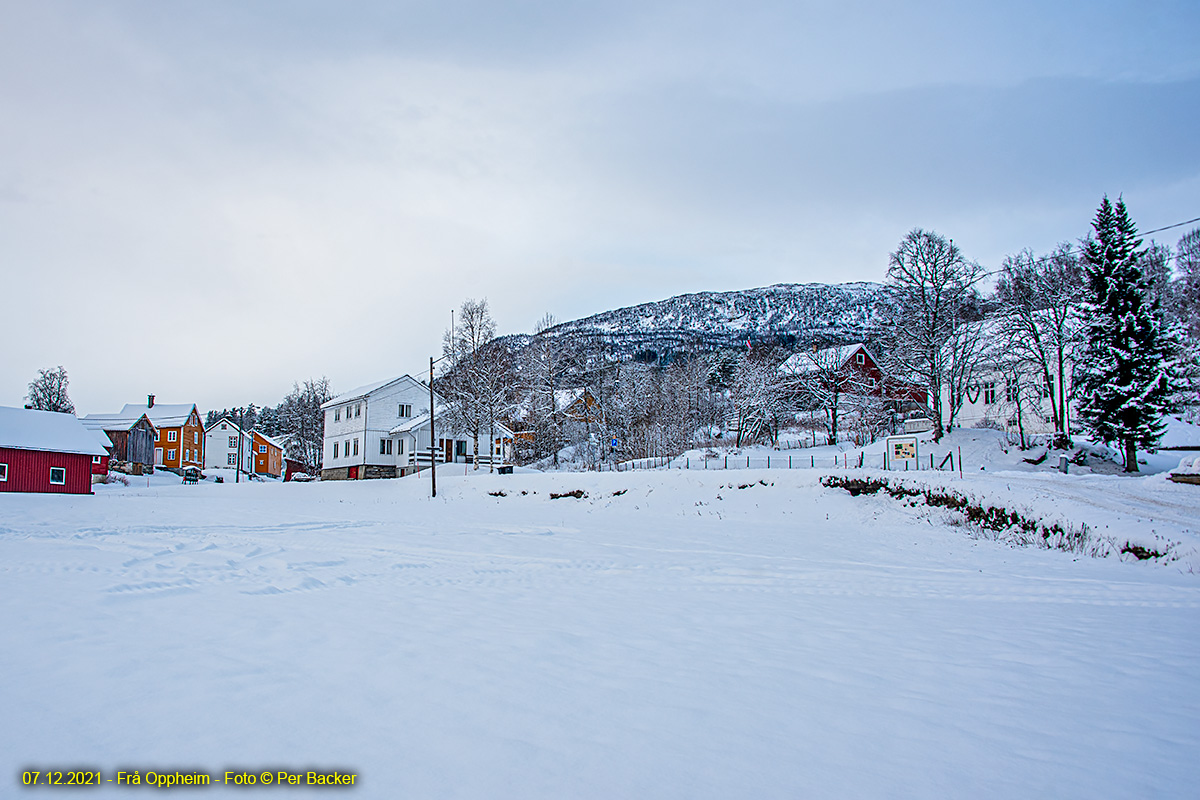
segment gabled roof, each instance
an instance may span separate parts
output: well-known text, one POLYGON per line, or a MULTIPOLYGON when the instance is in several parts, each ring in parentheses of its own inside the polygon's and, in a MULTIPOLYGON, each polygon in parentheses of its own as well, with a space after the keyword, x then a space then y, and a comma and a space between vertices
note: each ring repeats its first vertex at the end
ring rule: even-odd
POLYGON ((322 409, 330 408, 336 405, 363 398, 379 390, 404 380, 408 380, 419 386, 426 386, 407 374, 399 377, 365 385, 339 395, 321 405, 322 409))
POLYGON ((242 432, 238 425, 229 417, 222 417, 213 422, 213 424, 205 428, 205 432, 206 434, 210 432, 221 424, 225 424, 230 427, 235 431, 242 434, 242 432))
POLYGON ((50 412, 0 406, 0 447, 19 449, 92 455, 108 455, 107 451, 99 444, 94 433, 83 426, 73 414, 50 412))
POLYGON ((803 351, 792 354, 779 368, 779 373, 794 375, 804 374, 829 369, 841 369, 860 348, 864 350, 873 362, 878 362, 863 343, 854 343, 846 345, 821 349, 816 351, 803 351))
POLYGON ((81 423, 90 430, 114 431, 119 430, 127 431, 132 429, 144 418, 153 429, 154 425, 144 413, 132 418, 126 417, 119 414, 89 414, 79 419, 81 423))
MULTIPOLYGON (((389 435, 410 434, 429 425, 429 413, 426 411, 390 429, 389 435)), ((504 438, 511 438, 513 434, 509 428, 499 422, 495 423, 496 431, 504 438)), ((436 415, 435 419, 439 420, 444 416, 447 407, 443 404, 436 407, 436 415)))
POLYGON ((156 427, 179 427, 186 424, 188 418, 196 409, 196 405, 191 403, 175 404, 156 404, 150 408, 143 404, 126 404, 119 413, 122 416, 139 416, 144 413, 156 427))
POLYGON ((251 436, 256 436, 262 439, 270 445, 281 450, 281 451, 285 449, 284 445, 275 439, 257 430, 251 430, 251 436))

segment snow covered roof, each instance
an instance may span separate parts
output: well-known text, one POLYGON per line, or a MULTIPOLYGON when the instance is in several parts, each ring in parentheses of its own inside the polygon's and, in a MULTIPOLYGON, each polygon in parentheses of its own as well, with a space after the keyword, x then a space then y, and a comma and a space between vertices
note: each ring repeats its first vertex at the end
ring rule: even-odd
MULTIPOLYGON (((427 425, 429 421, 429 413, 426 411, 395 426, 389 431, 389 435, 394 435, 413 432, 427 425)), ((436 415, 441 418, 447 408, 443 405, 436 408, 436 415)))
POLYGON ((116 413, 112 414, 89 414, 79 419, 81 423, 90 430, 101 430, 105 431, 116 430, 129 430, 135 426, 145 413, 140 413, 135 417, 128 417, 116 413))
POLYGON ((94 455, 108 455, 107 451, 100 446, 94 433, 83 426, 73 414, 69 414, 0 406, 0 447, 19 449, 94 455))
POLYGON ((101 429, 88 429, 94 438, 107 452, 109 448, 113 447, 114 443, 105 431, 101 429))
POLYGON ((819 371, 823 369, 840 369, 860 347, 865 350, 865 346, 861 342, 846 345, 822 349, 817 351, 805 351, 794 353, 779 368, 780 373, 795 375, 819 371))
MULTIPOLYGON (((427 426, 429 422, 429 413, 426 411, 395 426, 389 431, 389 435, 409 434, 427 426)), ((512 431, 506 426, 498 422, 494 425, 497 432, 502 438, 512 438, 512 431)), ((447 407, 443 404, 436 407, 436 419, 440 420, 444 416, 447 407)))
POLYGON ((184 425, 191 414, 195 409, 195 404, 188 403, 178 404, 161 404, 157 403, 149 409, 143 404, 127 404, 121 409, 120 415, 135 418, 144 413, 156 427, 178 427, 184 425))
POLYGON ((116 414, 88 414, 83 419, 84 424, 91 428, 103 424, 107 430, 130 429, 144 414, 155 427, 179 427, 185 424, 189 416, 195 409, 195 404, 156 404, 151 408, 143 404, 127 404, 116 414))
POLYGON ((422 385, 412 377, 406 374, 399 377, 364 385, 339 395, 321 405, 323 409, 365 397, 380 389, 406 379, 422 385))
POLYGON ((1175 417, 1168 416, 1165 421, 1167 425, 1167 430, 1159 445, 1160 448, 1184 449, 1200 449, 1200 426, 1194 425, 1175 417))
POLYGON ((284 445, 277 440, 257 430, 252 430, 252 435, 261 438, 270 445, 280 449, 281 450, 285 450, 284 445))
POLYGON ((206 434, 216 428, 221 424, 225 424, 239 433, 241 433, 239 426, 229 417, 221 417, 205 429, 206 434))

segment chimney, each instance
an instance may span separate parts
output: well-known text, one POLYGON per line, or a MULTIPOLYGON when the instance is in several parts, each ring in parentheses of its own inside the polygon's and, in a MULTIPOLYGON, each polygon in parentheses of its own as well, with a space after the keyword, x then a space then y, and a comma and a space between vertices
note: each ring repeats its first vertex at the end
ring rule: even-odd
POLYGON ((154 405, 155 395, 153 394, 148 394, 148 398, 147 407, 152 409, 154 405))

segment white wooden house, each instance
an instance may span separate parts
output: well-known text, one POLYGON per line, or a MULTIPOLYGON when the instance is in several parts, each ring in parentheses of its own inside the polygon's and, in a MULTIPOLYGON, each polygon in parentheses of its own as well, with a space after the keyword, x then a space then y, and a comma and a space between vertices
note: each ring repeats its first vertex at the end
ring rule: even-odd
MULTIPOLYGON (((325 415, 322 480, 400 477, 428 465, 430 457, 429 422, 429 386, 407 375, 367 385, 342 394, 322 405, 325 415)), ((474 445, 468 436, 456 431, 444 430, 437 424, 442 415, 443 400, 435 394, 434 398, 439 408, 435 423, 438 462, 463 462, 471 461, 474 445)), ((507 428, 497 425, 497 436, 501 441, 497 458, 507 459, 510 452, 512 435, 507 428)), ((481 452, 487 446, 481 441, 481 452)))
POLYGON ((242 449, 241 470, 246 473, 253 471, 252 435, 248 432, 243 432, 230 418, 222 418, 205 429, 204 469, 235 468, 238 463, 238 444, 240 439, 242 449))

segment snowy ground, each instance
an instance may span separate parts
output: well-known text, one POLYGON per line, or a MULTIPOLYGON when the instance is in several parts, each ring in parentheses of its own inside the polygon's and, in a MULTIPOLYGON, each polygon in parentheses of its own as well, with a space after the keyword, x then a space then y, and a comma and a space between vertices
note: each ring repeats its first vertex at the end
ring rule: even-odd
MULTIPOLYGON (((5 767, 0 796, 19 796, 20 770, 31 768, 157 769, 345 769, 360 775, 352 796, 378 798, 1194 797, 1200 775, 1200 585, 1189 556, 1168 564, 1082 557, 974 538, 942 512, 819 487, 820 471, 676 472, 487 476, 440 475, 436 501, 423 478, 349 483, 180 485, 173 474, 97 488, 96 497, 0 495, 0 747, 5 767), (587 497, 549 499, 579 488, 587 497)), ((946 473, 921 478, 1131 536, 1151 528, 1194 553, 1200 529, 1200 489, 1164 479, 977 470, 962 481, 946 473)), ((215 786, 195 796, 249 796, 215 786)), ((273 786, 249 795, 305 794, 273 786)), ((105 785, 102 796, 145 795, 105 785)))

